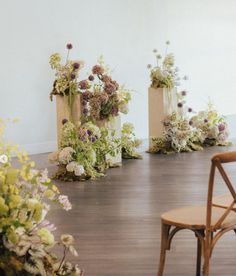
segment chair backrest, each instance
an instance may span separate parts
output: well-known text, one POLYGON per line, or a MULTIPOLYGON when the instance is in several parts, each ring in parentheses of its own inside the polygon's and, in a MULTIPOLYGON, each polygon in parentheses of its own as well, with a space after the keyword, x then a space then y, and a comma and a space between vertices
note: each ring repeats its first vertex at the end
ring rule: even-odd
POLYGON ((223 167, 222 164, 226 163, 235 162, 236 162, 236 151, 232 152, 229 152, 217 154, 212 157, 211 161, 212 161, 209 179, 208 193, 207 204, 207 212, 206 225, 206 229, 209 231, 216 230, 222 223, 228 215, 233 208, 235 203, 236 203, 236 193, 234 188, 223 167), (214 184, 215 172, 217 168, 233 198, 232 202, 225 210, 225 211, 219 219, 213 226, 211 225, 212 207, 214 184))

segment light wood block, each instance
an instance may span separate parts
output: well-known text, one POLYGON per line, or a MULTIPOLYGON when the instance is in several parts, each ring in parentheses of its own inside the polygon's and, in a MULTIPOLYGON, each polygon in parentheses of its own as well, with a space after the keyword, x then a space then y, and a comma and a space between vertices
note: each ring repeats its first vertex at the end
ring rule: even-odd
POLYGON ((62 120, 65 119, 69 120, 76 124, 80 119, 81 115, 81 100, 80 95, 76 95, 72 96, 74 97, 72 106, 71 111, 69 105, 69 100, 68 96, 63 96, 57 95, 56 98, 57 119, 57 136, 58 146, 59 148, 61 131, 63 125, 62 124, 62 120))
POLYGON ((169 90, 165 88, 160 88, 156 89, 150 87, 148 91, 148 97, 149 119, 149 147, 151 147, 152 141, 151 142, 151 137, 163 137, 163 121, 166 117, 168 115, 175 111, 177 111, 177 92, 175 88, 171 90, 169 90))

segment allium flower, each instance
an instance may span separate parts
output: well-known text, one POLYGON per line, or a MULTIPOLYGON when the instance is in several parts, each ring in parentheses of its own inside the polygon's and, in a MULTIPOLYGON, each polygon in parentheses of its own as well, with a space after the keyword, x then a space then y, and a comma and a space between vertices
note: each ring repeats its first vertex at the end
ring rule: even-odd
POLYGON ((74 47, 73 46, 71 43, 68 43, 66 46, 67 49, 70 50, 74 47))
POLYGON ((77 77, 76 76, 73 72, 70 76, 71 80, 73 80, 77 77))
POLYGON ((82 96, 83 100, 88 101, 92 96, 92 92, 91 92, 88 90, 86 90, 86 91, 82 93, 82 96))
POLYGON ((68 121, 68 119, 64 118, 62 121, 62 125, 66 124, 68 121))
POLYGON ((102 75, 104 72, 104 68, 103 67, 99 65, 95 65, 94 67, 93 65, 92 72, 92 73, 98 75, 102 75))
POLYGON ((80 68, 80 64, 77 62, 73 64, 73 69, 76 70, 80 68))
POLYGON ((90 80, 88 81, 93 81, 94 80, 94 76, 93 75, 89 75, 88 79, 90 80))
POLYGON ((183 106, 183 103, 180 102, 176 105, 180 108, 184 107, 183 106))
POLYGON ((84 80, 80 81, 78 85, 80 89, 84 90, 89 88, 89 84, 87 80, 84 80))
POLYGON ((88 108, 85 107, 85 109, 84 107, 82 111, 84 115, 88 114, 89 111, 88 108))
POLYGON ((193 125, 193 121, 190 120, 189 123, 189 125, 193 125))
POLYGON ((188 112, 190 113, 194 110, 192 108, 188 108, 188 112))
POLYGON ((182 92, 181 90, 181 95, 184 96, 188 95, 187 94, 187 93, 184 89, 182 92))
POLYGON ((8 162, 8 158, 7 155, 3 154, 1 155, 0 156, 0 163, 5 164, 8 162))
POLYGON ((208 119, 204 119, 204 123, 208 123, 208 119))
POLYGON ((72 207, 72 206, 68 198, 68 196, 64 195, 60 195, 58 198, 59 202, 63 207, 63 209, 67 211, 73 208, 72 207))

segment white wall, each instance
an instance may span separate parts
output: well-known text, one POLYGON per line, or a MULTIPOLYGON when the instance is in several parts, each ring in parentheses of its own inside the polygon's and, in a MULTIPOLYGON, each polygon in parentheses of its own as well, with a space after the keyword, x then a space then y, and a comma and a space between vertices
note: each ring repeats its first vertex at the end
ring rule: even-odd
POLYGON ((133 89, 133 100, 130 106, 130 113, 122 120, 134 122, 138 136, 143 138, 147 137, 147 89, 149 82, 148 72, 146 68, 147 63, 154 62, 152 51, 154 47, 164 50, 164 43, 168 38, 172 42, 171 49, 175 52, 177 65, 191 78, 186 87, 191 93, 188 98, 196 109, 205 107, 208 97, 212 98, 221 112, 228 114, 236 113, 234 108, 236 96, 235 60, 236 56, 236 1, 232 0, 223 1, 209 0, 79 0, 7 0, 0 0, 0 27, 1 33, 0 70, 1 81, 0 92, 0 117, 20 117, 21 122, 8 130, 7 137, 22 145, 32 153, 52 150, 55 146, 56 128, 55 103, 51 103, 48 98, 53 80, 53 73, 48 66, 48 58, 54 52, 65 54, 64 48, 67 42, 72 42, 74 46, 72 57, 84 59, 89 67, 96 62, 98 55, 103 54, 107 62, 114 70, 114 77, 120 82, 133 89))

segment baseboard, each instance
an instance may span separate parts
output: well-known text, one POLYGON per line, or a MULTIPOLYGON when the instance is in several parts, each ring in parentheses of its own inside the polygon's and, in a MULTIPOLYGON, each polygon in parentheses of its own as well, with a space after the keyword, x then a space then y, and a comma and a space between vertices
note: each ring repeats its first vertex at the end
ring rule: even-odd
POLYGON ((28 152, 28 154, 35 154, 51 152, 56 150, 57 146, 57 142, 55 141, 48 141, 44 142, 31 144, 20 145, 20 149, 28 152))

